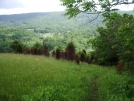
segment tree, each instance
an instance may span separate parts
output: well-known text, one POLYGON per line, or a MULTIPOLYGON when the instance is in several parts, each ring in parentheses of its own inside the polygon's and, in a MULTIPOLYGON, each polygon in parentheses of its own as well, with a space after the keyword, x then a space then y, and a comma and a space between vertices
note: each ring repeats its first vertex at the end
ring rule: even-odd
POLYGON ((47 45, 45 44, 43 45, 44 49, 44 55, 48 57, 49 57, 49 50, 47 45))
POLYGON ((119 46, 118 48, 119 52, 118 55, 120 59, 122 59, 127 67, 131 67, 130 69, 134 71, 134 42, 133 44, 134 40, 134 17, 132 16, 127 15, 129 14, 125 14, 124 17, 129 18, 130 21, 128 22, 125 23, 127 24, 124 24, 119 28, 118 32, 118 36, 116 37, 117 39, 118 44, 119 42, 119 46))
POLYGON ((59 47, 56 49, 56 59, 60 59, 61 57, 60 58, 60 53, 61 51, 59 47))
POLYGON ((106 27, 98 27, 97 31, 98 31, 100 35, 93 40, 92 42, 96 52, 99 58, 99 63, 102 64, 109 65, 118 64, 116 63, 120 60, 123 60, 127 65, 128 63, 130 68, 130 63, 133 64, 134 62, 134 48, 133 50, 134 43, 133 45, 134 39, 134 17, 132 15, 126 14, 121 15, 117 13, 113 12, 115 13, 105 14, 103 15, 105 19, 104 18, 105 26, 106 27))
POLYGON ((43 46, 38 42, 37 42, 33 45, 34 53, 35 54, 41 54, 42 49, 43 51, 43 46))
POLYGON ((99 15, 100 13, 104 13, 117 10, 117 9, 114 8, 115 6, 124 4, 128 5, 126 4, 133 4, 134 2, 134 0, 59 0, 63 3, 61 4, 66 7, 66 11, 65 15, 68 15, 69 17, 70 18, 75 17, 80 13, 93 14, 97 14, 96 18, 92 19, 91 21, 96 19, 99 15))
POLYGON ((18 53, 22 53, 23 49, 23 45, 24 46, 20 41, 16 40, 12 42, 10 46, 14 51, 14 52, 18 53))
POLYGON ((86 62, 86 51, 84 50, 83 49, 81 53, 80 51, 80 61, 84 62, 85 60, 86 62))
POLYGON ((69 42, 66 49, 67 53, 67 59, 73 61, 75 58, 75 47, 73 43, 74 42, 70 42, 70 44, 69 42))

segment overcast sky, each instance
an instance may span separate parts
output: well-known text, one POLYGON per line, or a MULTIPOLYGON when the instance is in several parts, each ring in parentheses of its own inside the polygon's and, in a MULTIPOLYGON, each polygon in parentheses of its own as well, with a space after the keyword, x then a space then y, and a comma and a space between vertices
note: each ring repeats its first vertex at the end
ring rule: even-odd
MULTIPOLYGON (((60 11, 64 11, 65 9, 66 8, 60 5, 61 4, 60 0, 0 0, 0 14, 17 14, 22 13, 37 12, 45 12, 60 11)), ((128 5, 126 6, 127 5, 120 7, 122 10, 133 10, 133 6, 128 5)))
POLYGON ((66 8, 60 5, 61 4, 60 0, 0 0, 0 14, 14 14, 18 13, 16 14, 21 13, 36 12, 45 12, 60 11, 64 11, 65 9, 66 8))

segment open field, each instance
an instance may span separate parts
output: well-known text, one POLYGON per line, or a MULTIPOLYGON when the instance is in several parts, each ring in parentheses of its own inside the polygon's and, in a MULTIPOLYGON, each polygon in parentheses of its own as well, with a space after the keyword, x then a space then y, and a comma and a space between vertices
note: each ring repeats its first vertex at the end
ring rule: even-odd
POLYGON ((0 54, 0 101, 134 101, 134 76, 129 73, 125 72, 119 75, 116 71, 115 67, 104 67, 96 65, 91 65, 84 63, 80 65, 78 65, 74 62, 70 62, 62 60, 57 60, 53 58, 49 57, 29 55, 17 54, 0 54))

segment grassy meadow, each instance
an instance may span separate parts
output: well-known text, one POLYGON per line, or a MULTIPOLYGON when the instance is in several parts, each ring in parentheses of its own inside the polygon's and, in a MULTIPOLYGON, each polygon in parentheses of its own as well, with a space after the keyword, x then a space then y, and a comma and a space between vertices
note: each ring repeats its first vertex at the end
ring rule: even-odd
POLYGON ((0 101, 134 101, 134 76, 127 72, 123 72, 122 74, 118 74, 116 71, 115 67, 104 67, 96 65, 90 64, 82 63, 78 66, 75 62, 71 62, 63 60, 57 60, 53 58, 49 57, 41 56, 30 55, 16 54, 2 54, 1 52, 0 57, 0 101))

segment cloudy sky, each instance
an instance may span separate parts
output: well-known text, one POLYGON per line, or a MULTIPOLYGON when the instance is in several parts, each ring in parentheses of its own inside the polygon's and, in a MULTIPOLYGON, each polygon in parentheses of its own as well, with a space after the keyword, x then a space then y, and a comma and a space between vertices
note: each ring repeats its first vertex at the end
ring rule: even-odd
MULTIPOLYGON (((0 0, 0 15, 5 14, 17 14, 22 13, 37 12, 45 12, 60 11, 64 11, 65 9, 66 8, 60 5, 61 4, 60 0, 0 0)), ((133 10, 133 6, 128 5, 126 6, 127 5, 119 7, 120 8, 123 10, 133 10)))
POLYGON ((44 12, 59 11, 64 11, 65 9, 66 8, 60 5, 61 4, 60 0, 0 0, 0 14, 12 14, 21 13, 36 12, 44 12))

